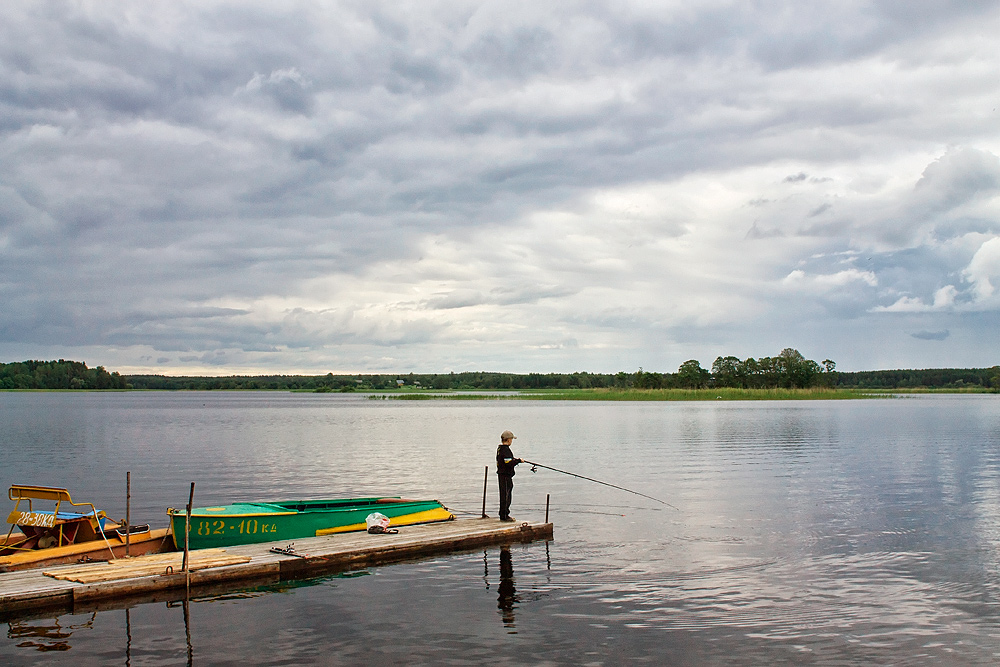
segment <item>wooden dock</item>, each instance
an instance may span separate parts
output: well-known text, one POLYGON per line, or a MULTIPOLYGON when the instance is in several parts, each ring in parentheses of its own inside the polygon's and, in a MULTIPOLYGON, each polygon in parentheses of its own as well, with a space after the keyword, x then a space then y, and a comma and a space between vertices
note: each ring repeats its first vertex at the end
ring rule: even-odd
POLYGON ((347 533, 295 540, 291 554, 273 553, 272 548, 288 548, 288 543, 276 542, 191 551, 189 575, 181 571, 182 553, 157 554, 110 562, 55 566, 0 574, 0 621, 51 611, 75 612, 100 608, 119 608, 140 602, 182 599, 187 593, 203 595, 309 577, 492 545, 550 539, 553 533, 553 524, 524 522, 506 523, 490 517, 400 527, 398 534, 347 533))

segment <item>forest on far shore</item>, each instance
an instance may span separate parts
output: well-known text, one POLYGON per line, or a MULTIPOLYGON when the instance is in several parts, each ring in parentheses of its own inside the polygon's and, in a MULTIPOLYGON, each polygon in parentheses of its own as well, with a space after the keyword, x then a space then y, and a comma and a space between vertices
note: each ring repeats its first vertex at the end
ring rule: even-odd
POLYGON ((0 388, 9 390, 18 389, 105 390, 122 390, 131 388, 127 380, 117 372, 108 372, 102 365, 90 369, 84 362, 60 360, 42 361, 33 360, 11 363, 0 363, 0 388))
POLYGON ((718 357, 708 370, 696 360, 685 361, 674 373, 639 370, 609 374, 581 372, 569 373, 535 373, 469 372, 434 374, 358 374, 230 376, 210 377, 150 375, 122 375, 99 366, 90 368, 83 362, 65 360, 0 363, 0 390, 269 390, 330 392, 377 391, 397 389, 474 390, 593 389, 693 389, 723 387, 755 389, 824 387, 849 389, 985 391, 1000 392, 1000 367, 956 369, 881 370, 850 372, 838 372, 834 361, 827 359, 820 363, 804 358, 797 350, 787 348, 776 356, 742 360, 732 356, 718 357))

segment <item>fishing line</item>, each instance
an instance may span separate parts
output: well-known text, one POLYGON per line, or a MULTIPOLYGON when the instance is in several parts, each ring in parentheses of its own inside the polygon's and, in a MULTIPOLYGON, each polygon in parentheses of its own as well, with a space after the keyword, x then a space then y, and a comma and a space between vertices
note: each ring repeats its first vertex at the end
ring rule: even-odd
POLYGON ((532 466, 532 473, 537 467, 548 469, 560 473, 565 474, 607 486, 621 490, 641 496, 660 503, 679 511, 678 508, 660 499, 620 486, 567 471, 522 459, 523 462, 532 466))
POLYGON ((591 510, 568 510, 561 507, 558 510, 559 514, 579 514, 596 515, 620 517, 626 517, 625 514, 606 512, 591 510))

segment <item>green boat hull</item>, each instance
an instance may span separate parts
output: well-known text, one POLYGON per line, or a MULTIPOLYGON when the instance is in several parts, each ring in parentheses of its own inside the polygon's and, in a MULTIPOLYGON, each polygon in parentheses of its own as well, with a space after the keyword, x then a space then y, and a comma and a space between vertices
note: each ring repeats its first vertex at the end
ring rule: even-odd
MULTIPOLYGON (((389 517, 392 526, 449 520, 455 517, 437 500, 404 500, 397 498, 366 498, 239 503, 224 506, 196 508, 192 510, 189 544, 190 549, 203 549, 264 542, 292 540, 366 529, 366 517, 375 511, 389 517)), ((168 509, 175 548, 183 550, 185 542, 186 514, 184 510, 168 509)))

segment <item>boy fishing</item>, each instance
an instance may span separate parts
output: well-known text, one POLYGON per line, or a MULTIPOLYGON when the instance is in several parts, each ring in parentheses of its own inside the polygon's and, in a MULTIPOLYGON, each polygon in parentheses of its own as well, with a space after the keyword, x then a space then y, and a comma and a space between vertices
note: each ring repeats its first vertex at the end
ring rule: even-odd
POLYGON ((515 474, 515 466, 523 461, 513 456, 510 446, 516 437, 511 431, 505 430, 501 435, 501 443, 498 447, 496 457, 500 500, 499 513, 501 521, 515 521, 510 515, 510 507, 512 495, 513 482, 512 478, 515 474))

